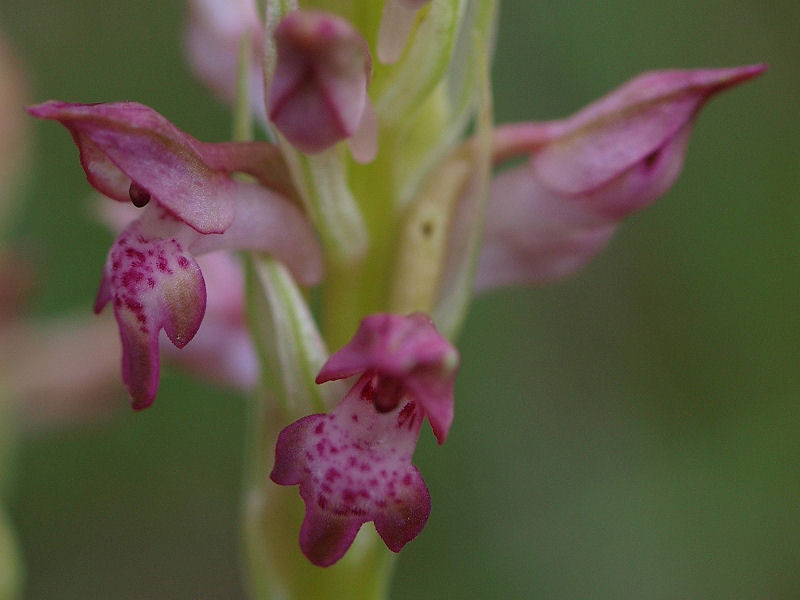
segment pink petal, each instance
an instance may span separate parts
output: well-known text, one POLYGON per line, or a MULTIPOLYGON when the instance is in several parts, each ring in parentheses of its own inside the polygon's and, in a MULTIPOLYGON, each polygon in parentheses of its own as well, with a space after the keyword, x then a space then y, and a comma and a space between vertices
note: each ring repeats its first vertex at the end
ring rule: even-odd
POLYGON ((606 184, 664 145, 689 123, 708 99, 715 94, 758 75, 765 70, 764 64, 726 69, 660 71, 642 74, 563 122, 565 133, 558 139, 533 155, 532 163, 538 179, 546 186, 565 195, 585 194, 606 184))
POLYGON ((559 196, 545 188, 536 180, 533 171, 527 166, 512 169, 497 176, 493 182, 486 218, 484 238, 476 273, 476 287, 478 291, 520 283, 543 284, 564 278, 581 267, 605 246, 617 227, 616 223, 595 216, 576 201, 559 196))
POLYGON ((226 252, 217 252, 197 257, 197 262, 201 268, 207 292, 207 302, 202 324, 190 344, 179 350, 162 338, 160 348, 163 357, 200 377, 245 390, 251 390, 258 383, 259 369, 258 360, 247 327, 244 306, 244 274, 236 256, 226 252))
POLYGON ((156 396, 159 375, 158 332, 163 328, 171 341, 180 348, 190 341, 199 327, 205 310, 206 294, 203 277, 193 257, 186 252, 175 238, 163 239, 146 237, 142 232, 141 224, 138 220, 125 230, 113 245, 109 255, 94 309, 99 312, 108 301, 112 302, 122 341, 122 376, 136 409, 147 408, 156 396))
POLYGON ((191 245, 191 251, 196 255, 221 249, 238 250, 256 250, 266 252, 285 263, 296 279, 303 285, 314 285, 322 279, 324 269, 323 256, 318 240, 305 215, 297 205, 261 186, 237 181, 234 186, 235 212, 233 221, 222 235, 199 236, 191 245))

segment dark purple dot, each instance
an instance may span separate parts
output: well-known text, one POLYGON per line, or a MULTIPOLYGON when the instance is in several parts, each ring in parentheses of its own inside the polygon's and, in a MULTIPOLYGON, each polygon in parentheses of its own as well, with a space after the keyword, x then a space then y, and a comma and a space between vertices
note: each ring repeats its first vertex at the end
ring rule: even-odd
POLYGON ((141 208, 145 206, 149 203, 151 197, 149 192, 135 182, 131 182, 129 189, 129 196, 132 204, 138 208, 141 208))

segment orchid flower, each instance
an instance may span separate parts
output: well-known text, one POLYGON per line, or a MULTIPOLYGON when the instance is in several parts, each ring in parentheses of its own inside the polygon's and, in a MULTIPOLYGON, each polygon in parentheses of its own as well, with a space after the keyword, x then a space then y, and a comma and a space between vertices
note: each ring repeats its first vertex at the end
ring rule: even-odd
POLYGON ((493 182, 486 218, 484 241, 477 269, 477 290, 513 284, 541 284, 564 278, 588 262, 608 241, 624 217, 652 203, 670 188, 681 170, 693 124, 702 107, 714 95, 764 72, 764 64, 726 69, 656 71, 639 76, 564 121, 504 125, 495 130, 494 155, 496 163, 519 154, 529 155, 527 163, 499 174, 493 182))
POLYGON ((338 406, 330 413, 307 416, 285 428, 278 437, 275 464, 270 479, 281 485, 298 485, 307 509, 300 533, 300 547, 312 563, 325 567, 339 560, 349 547, 363 523, 374 520, 375 528, 391 551, 398 552, 423 529, 430 512, 430 495, 411 459, 423 421, 427 418, 439 443, 445 442, 453 417, 453 384, 458 362, 457 350, 438 333, 428 317, 419 313, 411 315, 375 314, 363 319, 353 339, 326 361, 315 381, 319 383, 359 376, 356 382, 338 406))
POLYGON ((270 253, 285 261, 301 283, 312 284, 321 278, 321 259, 315 237, 301 211, 289 199, 262 185, 232 179, 233 171, 245 172, 278 189, 291 193, 274 166, 277 159, 273 147, 265 143, 219 144, 202 143, 174 127, 165 118, 146 106, 134 103, 83 105, 52 101, 28 108, 31 115, 58 121, 68 128, 80 151, 81 163, 94 188, 111 198, 143 208, 141 216, 122 232, 110 250, 95 304, 96 313, 111 301, 119 327, 123 350, 122 375, 135 409, 145 408, 155 400, 159 378, 158 335, 162 327, 175 346, 183 347, 195 336, 206 308, 206 286, 194 255, 222 249, 254 249, 270 253))

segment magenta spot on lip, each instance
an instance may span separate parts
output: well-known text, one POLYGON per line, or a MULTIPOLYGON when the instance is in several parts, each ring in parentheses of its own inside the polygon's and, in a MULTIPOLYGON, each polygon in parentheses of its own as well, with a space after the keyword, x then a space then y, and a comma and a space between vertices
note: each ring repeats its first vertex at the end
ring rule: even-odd
POLYGON ((190 263, 189 263, 188 259, 184 256, 179 256, 177 260, 178 264, 181 268, 186 269, 188 268, 190 263))
POLYGON ((397 419, 397 423, 398 427, 402 427, 404 425, 410 420, 408 424, 410 429, 413 425, 415 420, 414 416, 415 408, 415 402, 410 402, 405 405, 398 415, 397 419))
POLYGON ((324 422, 320 422, 314 429, 314 433, 318 434, 318 435, 323 433, 325 424, 324 422))
POLYGON ((143 309, 143 305, 140 303, 130 298, 123 298, 123 302, 128 309, 135 313, 140 313, 143 309))
POLYGON ((146 259, 145 254, 140 251, 133 248, 125 248, 124 252, 127 257, 132 258, 139 261, 144 262, 146 259))
POLYGON ((144 278, 144 274, 140 271, 134 269, 130 269, 122 274, 122 286, 128 288, 132 287, 135 284, 140 282, 144 278))

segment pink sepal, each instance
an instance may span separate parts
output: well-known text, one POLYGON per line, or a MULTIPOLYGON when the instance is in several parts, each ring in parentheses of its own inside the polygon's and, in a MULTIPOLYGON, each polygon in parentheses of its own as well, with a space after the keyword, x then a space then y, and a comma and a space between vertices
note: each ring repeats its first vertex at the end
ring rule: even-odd
POLYGON ((264 142, 213 144, 204 143, 179 130, 164 117, 147 106, 131 102, 91 104, 76 104, 57 101, 50 101, 28 108, 28 112, 36 117, 58 121, 69 130, 79 148, 81 161, 90 184, 103 194, 120 201, 129 202, 131 183, 135 184, 178 218, 201 233, 222 233, 233 221, 235 209, 235 186, 230 174, 235 171, 242 171, 264 179, 269 184, 278 182, 283 163, 274 147, 264 142), (268 167, 273 163, 277 163, 275 168, 268 167))
POLYGON ((550 189, 568 196, 588 194, 608 184, 645 160, 651 161, 679 135, 682 129, 690 125, 704 103, 715 94, 758 75, 765 70, 764 64, 743 67, 720 69, 659 71, 642 74, 562 122, 563 133, 532 155, 531 164, 539 180, 550 189))
POLYGON ((498 175, 493 183, 487 212, 484 240, 476 275, 477 290, 512 284, 542 284, 565 277, 587 263, 609 240, 622 218, 652 203, 669 189, 681 170, 694 120, 705 102, 716 93, 760 74, 765 68, 764 64, 737 68, 685 71, 663 71, 643 74, 569 118, 556 122, 500 126, 495 135, 495 155, 503 159, 523 152, 530 155, 529 163, 498 175))

